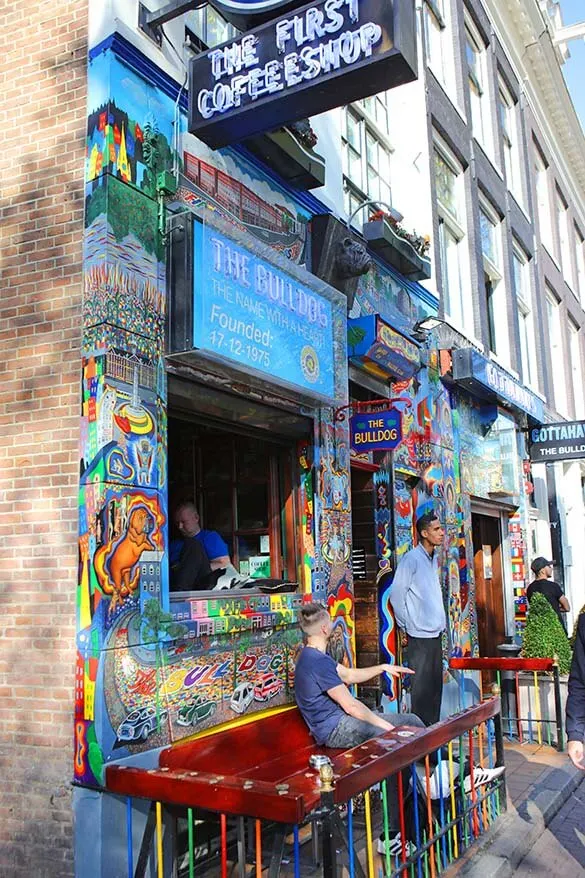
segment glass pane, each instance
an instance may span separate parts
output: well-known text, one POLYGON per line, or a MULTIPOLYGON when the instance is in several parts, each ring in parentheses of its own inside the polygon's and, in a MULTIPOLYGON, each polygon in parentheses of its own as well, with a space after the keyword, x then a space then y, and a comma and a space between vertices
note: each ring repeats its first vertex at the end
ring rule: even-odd
POLYGON ((439 153, 435 151, 434 155, 435 171, 435 179, 436 183, 438 200, 456 217, 458 216, 455 187, 456 185, 456 176, 446 162, 439 153))
POLYGON ((360 151, 360 143, 359 120, 348 110, 346 110, 346 140, 353 146, 355 150, 360 151))
POLYGON ((355 184, 361 188, 362 186, 362 163, 360 154, 348 146, 348 175, 355 184))
POLYGON ((366 133, 366 153, 367 163, 377 170, 378 166, 378 141, 368 130, 366 133))
POLYGON ((206 10, 207 16, 206 42, 210 48, 220 44, 229 39, 230 35, 230 28, 228 22, 221 16, 209 5, 206 10))
POLYGON ((205 494, 209 486, 215 486, 219 483, 230 483, 232 479, 232 441, 215 436, 213 441, 202 439, 200 445, 202 452, 203 467, 200 476, 200 480, 204 487, 205 494))
POLYGON ((237 518, 238 530, 268 528, 268 483, 237 484, 237 518))
POLYGON ((370 198, 375 199, 380 198, 380 184, 379 177, 376 171, 370 167, 368 169, 367 192, 370 198))
POLYGON ((375 96, 371 96, 364 99, 360 102, 368 114, 375 118, 375 96))
POLYGON ((266 448, 249 440, 245 440, 238 443, 236 464, 237 478, 237 483, 243 480, 266 481, 268 477, 268 459, 266 448))
POLYGON ((477 84, 481 87, 481 74, 478 49, 472 41, 469 35, 467 35, 466 46, 466 56, 470 74, 477 84))
POLYGON ((390 178, 390 156, 388 152, 380 146, 378 154, 378 168, 381 178, 389 182, 390 178))
POLYGON ((495 227, 492 221, 480 210, 480 228, 482 248, 483 253, 492 263, 497 264, 497 253, 495 231, 495 227))
POLYGON ((380 203, 384 202, 387 204, 391 204, 391 189, 390 185, 384 182, 384 178, 381 178, 379 184, 379 193, 380 203))
POLYGON ((202 525, 209 530, 217 530, 229 546, 231 546, 233 529, 232 498, 231 484, 219 490, 206 489, 202 499, 203 511, 202 525))
POLYGON ((383 133, 387 134, 389 130, 388 121, 388 114, 386 102, 378 96, 376 100, 376 122, 383 133))

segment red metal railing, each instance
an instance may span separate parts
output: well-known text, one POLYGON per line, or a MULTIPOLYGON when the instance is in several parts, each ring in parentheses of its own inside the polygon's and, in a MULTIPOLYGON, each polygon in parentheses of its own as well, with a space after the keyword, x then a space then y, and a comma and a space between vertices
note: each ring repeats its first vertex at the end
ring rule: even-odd
POLYGON ((127 797, 127 878, 141 878, 154 855, 159 878, 175 869, 181 877, 206 878, 229 874, 260 876, 269 859, 269 876, 309 875, 335 878, 343 865, 351 878, 377 878, 381 872, 388 877, 434 878, 462 855, 480 834, 485 832, 505 807, 505 779, 492 769, 503 764, 503 744, 499 698, 491 698, 429 728, 397 728, 347 751, 315 747, 297 711, 263 719, 242 727, 161 751, 158 768, 148 770, 120 765, 106 768, 107 790, 127 797), (165 813, 182 822, 184 870, 177 862, 163 863, 165 813), (132 846, 133 797, 151 799, 150 817, 136 859, 132 846), (204 863, 195 855, 202 842, 202 825, 211 826, 204 863), (328 763, 318 771, 309 765, 309 757, 315 753, 328 756, 328 763), (301 833, 308 829, 314 844, 301 851, 301 833), (396 803, 401 837, 391 848, 392 830, 396 830, 396 803), (380 858, 377 852, 378 836, 384 848, 380 858))
MULTIPOLYGON (((452 658, 449 663, 451 670, 470 671, 496 671, 498 685, 502 696, 502 719, 504 734, 510 738, 516 738, 522 743, 535 740, 540 744, 545 742, 552 746, 552 729, 556 727, 556 747, 561 753, 565 748, 565 739, 559 665, 554 659, 529 658, 484 657, 486 658, 452 658), (550 712, 548 702, 541 692, 548 680, 552 681, 554 696, 554 717, 550 712), (527 716, 521 716, 523 700, 527 703, 527 716), (521 673, 532 676, 520 677, 521 673), (546 742, 543 736, 543 729, 546 737, 546 742)), ((463 694, 464 689, 463 680, 460 680, 460 689, 463 694)))

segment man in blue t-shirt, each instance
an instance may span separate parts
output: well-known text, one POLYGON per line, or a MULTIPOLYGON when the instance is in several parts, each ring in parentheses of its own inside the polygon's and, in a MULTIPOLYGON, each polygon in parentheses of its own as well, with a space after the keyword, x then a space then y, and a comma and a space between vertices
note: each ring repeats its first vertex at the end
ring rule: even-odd
MULTIPOLYGON (((306 637, 306 643, 299 656, 295 670, 295 696, 298 707, 317 744, 333 748, 352 748, 395 727, 380 714, 372 711, 350 693, 347 685, 363 683, 383 673, 394 675, 413 672, 408 669, 388 663, 361 669, 349 668, 335 662, 326 651, 333 627, 332 621, 326 607, 312 602, 301 607, 299 614, 300 627, 306 637)), ((389 848, 392 855, 400 853, 402 846, 400 833, 396 778, 392 776, 389 780, 389 848)), ((395 724, 423 727, 423 723, 415 714, 392 714, 395 724)), ((381 837, 378 844, 379 853, 385 853, 386 840, 381 837)))
POLYGON ((199 587, 210 587, 211 583, 202 567, 208 567, 207 572, 226 568, 231 564, 228 547, 218 532, 201 528, 199 514, 194 504, 189 501, 181 504, 176 510, 174 520, 182 539, 171 541, 170 548, 171 585, 174 590, 195 589, 199 587), (203 557, 205 562, 201 563, 203 557))
POLYGON ((301 607, 299 615, 300 627, 306 637, 306 643, 299 656, 295 671, 295 698, 300 711, 317 743, 334 748, 349 748, 392 729, 396 724, 423 727, 421 720, 415 714, 393 714, 394 725, 387 721, 382 714, 374 712, 350 693, 348 685, 363 683, 383 673, 394 675, 413 673, 410 669, 388 664, 383 664, 361 669, 349 668, 335 662, 327 652, 327 645, 333 628, 333 624, 327 609, 320 604, 312 603, 301 607))
MULTIPOLYGON (((333 624, 326 607, 316 603, 303 605, 299 612, 299 624, 307 640, 296 663, 294 688, 297 705, 317 744, 333 748, 350 749, 397 726, 425 727, 423 721, 415 714, 396 714, 386 715, 372 711, 349 692, 348 685, 363 683, 385 672, 391 675, 412 674, 412 669, 388 664, 382 664, 365 668, 348 668, 335 662, 327 652, 327 645, 333 629, 333 624), (392 716, 393 723, 389 722, 386 716, 392 716)), ((384 855, 387 845, 392 856, 402 851, 396 775, 392 775, 388 780, 388 796, 389 828, 388 837, 380 837, 377 850, 384 855)), ((431 781, 431 798, 438 798, 441 794, 446 795, 449 788, 449 778, 444 771, 447 761, 443 760, 439 770, 434 771, 431 781)), ((478 786, 488 783, 498 777, 505 769, 501 766, 493 769, 474 768, 474 784, 478 786)), ((464 788, 467 793, 471 790, 468 766, 465 770, 464 788)), ((408 856, 413 852, 410 842, 406 842, 408 856)))

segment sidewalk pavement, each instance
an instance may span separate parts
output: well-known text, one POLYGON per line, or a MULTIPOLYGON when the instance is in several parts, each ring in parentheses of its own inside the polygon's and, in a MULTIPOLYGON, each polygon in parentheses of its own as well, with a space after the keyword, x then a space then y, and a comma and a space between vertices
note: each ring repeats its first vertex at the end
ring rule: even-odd
MULTIPOLYGON (((548 746, 526 743, 522 745, 505 741, 506 780, 508 795, 508 810, 486 834, 478 840, 466 856, 443 874, 449 878, 510 878, 564 804, 585 779, 585 773, 574 768, 565 753, 560 753, 548 746)), ((555 873, 550 871, 551 878, 555 873)))

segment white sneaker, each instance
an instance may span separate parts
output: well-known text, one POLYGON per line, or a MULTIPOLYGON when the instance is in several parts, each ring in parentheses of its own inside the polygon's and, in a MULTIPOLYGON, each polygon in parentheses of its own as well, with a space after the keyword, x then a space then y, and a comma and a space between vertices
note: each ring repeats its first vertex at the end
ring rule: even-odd
MULTIPOLYGON (((392 858, 402 856, 402 845, 401 832, 390 833, 388 837, 388 843, 389 853, 392 858)), ((377 850, 380 855, 386 856, 386 844, 385 837, 382 833, 377 842, 377 850)), ((416 848, 410 841, 406 841, 406 857, 409 858, 416 852, 416 848)))
MULTIPOLYGON (((489 783, 502 775, 505 770, 505 766, 501 766, 494 768, 483 768, 478 766, 473 769, 473 783, 475 788, 489 783)), ((471 783, 471 775, 467 775, 464 779, 464 790, 466 794, 471 793, 472 786, 471 783)))

